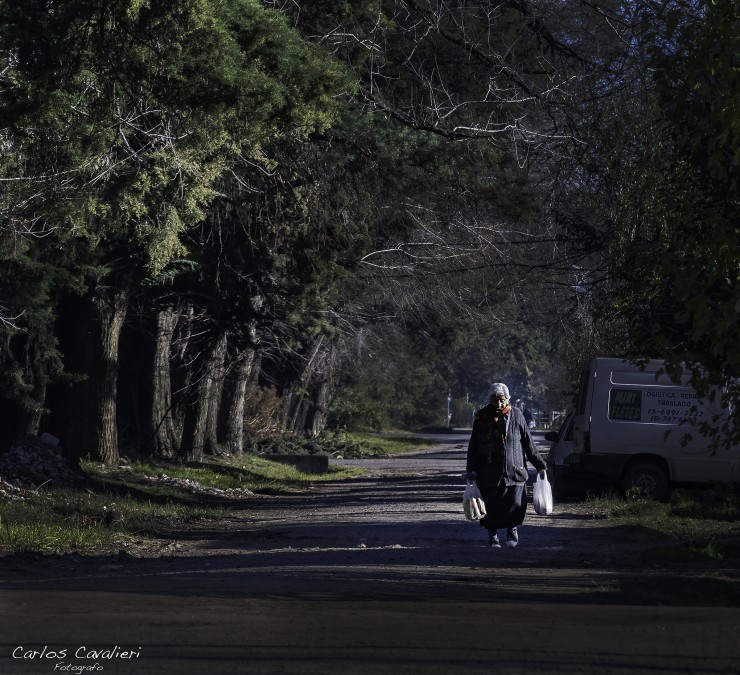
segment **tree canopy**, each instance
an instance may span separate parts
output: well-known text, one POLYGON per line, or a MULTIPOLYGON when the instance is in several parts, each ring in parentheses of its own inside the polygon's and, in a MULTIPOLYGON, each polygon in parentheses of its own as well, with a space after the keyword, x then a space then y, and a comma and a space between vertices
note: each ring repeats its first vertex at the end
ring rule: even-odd
POLYGON ((727 406, 737 402, 738 329, 738 9, 731 0, 612 2, 377 0, 320 1, 180 0, 175 3, 0 0, 0 386, 4 411, 17 422, 1 441, 46 428, 64 438, 68 455, 116 461, 119 441, 160 453, 198 458, 202 452, 240 451, 249 401, 260 401, 272 428, 318 434, 328 422, 412 427, 443 421, 446 397, 478 401, 491 380, 508 380, 520 401, 550 409, 568 407, 582 359, 597 355, 666 358, 670 372, 689 367, 702 394, 721 388, 727 406))

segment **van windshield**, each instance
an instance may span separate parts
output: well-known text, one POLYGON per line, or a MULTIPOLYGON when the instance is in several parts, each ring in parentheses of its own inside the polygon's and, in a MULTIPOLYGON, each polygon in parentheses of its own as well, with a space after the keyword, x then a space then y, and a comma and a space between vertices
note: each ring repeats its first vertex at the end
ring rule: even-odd
POLYGON ((576 412, 572 411, 567 414, 558 432, 558 436, 559 440, 572 441, 573 439, 573 421, 575 413, 576 412))

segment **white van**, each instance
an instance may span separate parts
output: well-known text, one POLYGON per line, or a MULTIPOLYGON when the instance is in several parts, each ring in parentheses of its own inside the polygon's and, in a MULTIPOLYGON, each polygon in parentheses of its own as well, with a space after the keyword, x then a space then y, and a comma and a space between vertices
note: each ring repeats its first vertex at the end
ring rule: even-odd
POLYGON ((582 374, 576 408, 572 421, 573 452, 561 460, 559 471, 568 482, 588 482, 589 476, 606 478, 617 484, 624 491, 634 487, 652 499, 663 500, 668 497, 671 484, 740 483, 740 447, 712 449, 709 441, 688 420, 694 409, 699 421, 709 421, 724 413, 718 406, 699 400, 694 390, 687 384, 688 378, 677 384, 661 372, 663 361, 653 360, 641 367, 621 359, 597 358, 588 363, 582 374))

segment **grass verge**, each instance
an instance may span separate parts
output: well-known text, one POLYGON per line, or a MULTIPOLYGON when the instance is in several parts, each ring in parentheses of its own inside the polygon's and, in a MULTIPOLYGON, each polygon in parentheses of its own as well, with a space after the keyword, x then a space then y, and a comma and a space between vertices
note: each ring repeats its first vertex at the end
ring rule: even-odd
POLYGON ((130 539, 153 537, 164 528, 178 526, 198 520, 216 517, 217 513, 211 508, 180 504, 174 502, 160 503, 148 501, 129 495, 96 494, 81 490, 66 489, 50 492, 39 492, 34 498, 0 503, 0 553, 5 555, 25 552, 62 554, 74 551, 87 554, 106 554, 116 551, 130 539))
POLYGON ((24 499, 0 500, 0 555, 23 553, 63 553, 106 554, 117 551, 128 542, 165 537, 168 532, 192 523, 220 520, 234 500, 247 499, 255 493, 304 490, 313 482, 353 477, 362 472, 352 468, 334 470, 322 475, 303 474, 291 466, 268 461, 260 457, 246 455, 241 457, 195 464, 161 461, 137 461, 112 468, 89 462, 82 465, 89 479, 85 487, 28 491, 24 499))
POLYGON ((657 544, 651 553, 658 560, 680 562, 719 560, 729 558, 740 558, 740 494, 727 488, 719 487, 711 490, 699 490, 677 489, 672 492, 671 501, 664 503, 651 501, 636 497, 607 496, 589 498, 588 503, 592 510, 608 519, 617 520, 620 524, 638 528, 654 537, 657 544))
POLYGON ((433 441, 418 436, 400 433, 383 435, 355 432, 347 432, 343 434, 347 442, 355 444, 366 449, 367 452, 386 456, 420 451, 433 445, 433 441))
POLYGON ((263 439, 255 442, 248 448, 249 454, 268 454, 277 453, 300 454, 321 454, 348 459, 358 459, 378 457, 386 457, 390 455, 417 451, 434 444, 433 442, 421 437, 401 432, 380 435, 371 433, 339 431, 327 433, 317 438, 280 437, 263 439))
POLYGON ((645 553, 655 562, 648 566, 645 574, 625 575, 619 583, 618 596, 626 604, 683 606, 740 607, 740 580, 737 574, 737 562, 740 557, 740 494, 722 487, 712 490, 673 490, 670 502, 664 503, 649 501, 629 494, 626 499, 621 496, 605 496, 586 499, 591 514, 608 519, 633 530, 635 536, 648 538, 655 545, 645 553))

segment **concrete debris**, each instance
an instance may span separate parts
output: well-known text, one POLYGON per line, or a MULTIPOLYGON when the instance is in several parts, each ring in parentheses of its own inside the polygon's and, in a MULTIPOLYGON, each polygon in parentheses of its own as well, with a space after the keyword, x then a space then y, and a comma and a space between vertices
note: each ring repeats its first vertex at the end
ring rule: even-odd
POLYGON ((194 494, 239 499, 248 496, 255 494, 250 490, 246 488, 233 488, 223 489, 205 486, 197 482, 190 479, 170 477, 163 473, 157 476, 144 476, 147 480, 174 486, 187 490, 194 494))
MULTIPOLYGON (((82 477, 65 459, 58 444, 45 443, 35 437, 28 437, 16 443, 4 454, 0 458, 0 499, 24 499, 30 496, 39 488, 44 487, 53 488, 80 481, 82 477)), ((174 478, 163 473, 157 476, 145 476, 146 480, 170 485, 185 489, 193 494, 235 499, 240 499, 254 494, 251 490, 244 488, 235 488, 223 489, 205 486, 195 481, 184 478, 174 478)), ((119 469, 131 469, 123 461, 119 469)))
POLYGON ((25 500, 29 495, 29 490, 18 485, 0 476, 0 500, 25 500))
POLYGON ((26 497, 29 490, 41 487, 57 487, 79 481, 81 477, 64 457, 60 447, 48 444, 35 437, 29 436, 11 446, 0 458, 0 498, 18 499, 26 497))

